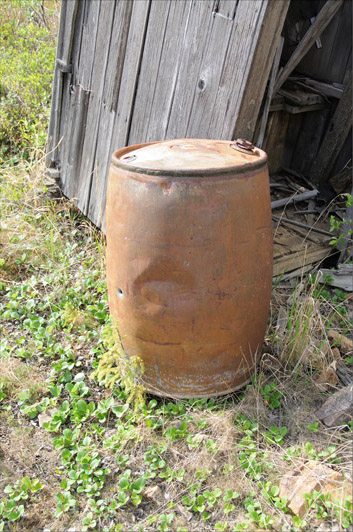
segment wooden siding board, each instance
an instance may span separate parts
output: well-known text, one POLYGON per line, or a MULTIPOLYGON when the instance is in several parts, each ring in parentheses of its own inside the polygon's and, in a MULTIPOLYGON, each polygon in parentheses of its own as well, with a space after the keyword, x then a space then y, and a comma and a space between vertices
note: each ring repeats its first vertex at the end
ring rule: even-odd
POLYGON ((128 141, 130 118, 132 112, 135 90, 135 86, 137 82, 145 32, 149 11, 149 0, 141 0, 137 2, 120 2, 115 14, 113 26, 112 39, 107 66, 106 81, 103 93, 103 104, 100 111, 99 125, 97 133, 97 146, 94 172, 88 209, 88 217, 99 227, 105 228, 105 200, 108 171, 112 152, 118 148, 126 145, 128 141), (121 50, 125 50, 122 62, 117 55, 121 50), (122 70, 117 76, 116 67, 117 63, 122 70))
POLYGON ((105 182, 109 165, 111 140, 116 114, 114 107, 114 101, 117 97, 120 87, 122 72, 122 65, 121 61, 124 60, 126 45, 132 10, 132 2, 120 2, 115 4, 115 10, 112 14, 112 24, 111 39, 107 49, 108 54, 99 110, 98 114, 96 138, 97 138, 89 200, 87 210, 88 217, 100 228, 104 219, 105 182))
POLYGON ((89 102, 91 98, 91 79, 95 54, 95 49, 98 27, 98 21, 101 4, 98 0, 84 0, 82 26, 82 31, 80 35, 80 46, 76 50, 79 55, 75 60, 74 85, 65 89, 70 92, 70 116, 65 117, 61 134, 65 154, 62 155, 62 169, 61 176, 63 193, 70 198, 73 198, 78 207, 85 213, 84 204, 84 198, 78 197, 79 183, 82 173, 80 162, 88 157, 85 144, 90 133, 87 121, 88 114, 91 107, 89 102), (77 153, 77 145, 72 144, 73 136, 80 141, 80 151, 77 153))
MULTIPOLYGON (((84 136, 81 150, 82 156, 80 163, 74 170, 74 187, 71 193, 75 200, 76 205, 87 215, 88 206, 92 182, 95 172, 95 161, 98 126, 107 61, 115 2, 103 2, 90 4, 90 9, 94 9, 94 13, 88 20, 85 38, 91 33, 90 48, 86 48, 87 43, 83 38, 80 62, 82 66, 79 82, 83 89, 89 93, 88 103, 85 123, 82 121, 82 129, 79 133, 80 142, 84 136), (89 58, 84 56, 89 53, 93 54, 89 58), (95 32, 91 31, 93 25, 95 32)), ((73 152, 77 151, 74 145, 73 152)))
POLYGON ((146 28, 148 23, 150 11, 150 2, 147 0, 142 0, 133 3, 133 7, 130 24, 130 28, 127 37, 126 53, 124 58, 123 67, 117 105, 116 116, 111 146, 113 150, 128 145, 131 126, 132 117, 134 110, 134 105, 136 98, 136 93, 146 34, 146 28))
POLYGON ((63 89, 62 112, 62 118, 60 126, 60 136, 59 153, 60 169, 62 188, 63 192, 69 195, 69 182, 71 179, 70 167, 71 147, 71 138, 72 132, 76 125, 78 99, 83 97, 79 93, 79 87, 76 82, 77 74, 79 70, 79 65, 78 61, 81 44, 84 14, 86 9, 86 1, 82 1, 78 0, 78 8, 77 17, 75 22, 73 43, 71 55, 72 73, 65 76, 65 85, 63 89))
MULTIPOLYGON (((215 2, 192 2, 190 11, 185 10, 186 2, 152 2, 151 12, 136 100, 138 104, 134 112, 129 140, 129 144, 165 138, 182 137, 210 137, 231 138, 237 117, 243 115, 238 109, 246 85, 253 57, 257 52, 259 34, 270 39, 270 45, 262 55, 257 65, 260 69, 260 76, 254 84, 253 92, 258 91, 260 79, 264 91, 280 31, 277 14, 282 23, 288 6, 287 0, 274 3, 257 0, 229 0, 218 4, 221 14, 214 13, 215 2), (263 21, 271 10, 272 26, 266 28, 266 37, 263 31, 263 21), (164 37, 156 40, 155 28, 157 21, 164 37)), ((245 109, 248 117, 243 122, 249 123, 249 109, 245 109)), ((256 116, 251 127, 251 133, 255 124, 256 116)))
POLYGON ((104 227, 104 211, 106 178, 112 151, 124 145, 151 140, 186 136, 231 138, 237 123, 251 136, 269 73, 289 0, 179 0, 153 0, 123 1, 79 0, 79 22, 75 23, 74 41, 72 51, 73 75, 67 76, 62 111, 60 134, 63 138, 60 148, 63 192, 95 223, 104 227))
MULTIPOLYGON (((149 54, 148 45, 146 46, 142 65, 134 112, 135 118, 132 122, 132 127, 129 138, 129 143, 139 142, 142 134, 144 141, 157 140, 165 137, 169 119, 171 104, 172 106, 176 78, 182 56, 182 49, 183 29, 186 24, 190 7, 190 3, 184 0, 179 2, 171 2, 168 10, 158 64, 155 71, 155 78, 151 87, 150 94, 144 96, 144 80, 149 79, 151 72, 145 77, 144 67, 150 70, 147 64, 153 62, 153 50, 149 54), (140 119, 141 111, 141 97, 147 106, 140 119)), ((149 24, 153 26, 154 22, 150 17, 149 24)), ((146 41, 151 45, 147 34, 146 41)), ((151 9, 151 18, 153 14, 151 9)))
MULTIPOLYGON (((190 8, 183 31, 180 48, 179 61, 174 77, 172 100, 168 115, 168 122, 165 136, 168 138, 187 137, 188 118, 192 110, 196 88, 200 79, 200 66, 211 26, 213 22, 212 10, 214 2, 208 0, 203 2, 194 1, 190 3, 190 8)), ((201 126, 198 137, 206 137, 201 126)))
MULTIPOLYGON (((146 141, 151 139, 151 119, 154 109, 154 98, 158 84, 167 82, 170 73, 170 69, 161 71, 161 62, 168 26, 169 15, 172 5, 172 0, 166 0, 162 2, 152 1, 150 10, 149 21, 144 47, 142 60, 136 95, 136 103, 133 114, 131 124, 128 143, 132 144, 146 141)), ((185 1, 174 3, 176 10, 183 9, 185 1)), ((158 104, 158 110, 162 112, 162 106, 158 104)), ((178 31, 177 26, 173 31, 178 31)))
MULTIPOLYGON (((193 92, 192 107, 188 118, 186 136, 191 137, 203 136, 208 139, 213 136, 222 138, 221 129, 213 117, 216 108, 227 105, 223 100, 220 89, 220 85, 225 66, 230 55, 236 54, 232 41, 232 35, 239 24, 237 11, 234 20, 232 16, 238 4, 237 0, 232 2, 228 2, 228 9, 223 12, 231 15, 229 16, 210 13, 211 24, 209 25, 206 45, 200 61, 197 78, 192 88, 193 92)), ((229 85, 230 78, 226 81, 229 85)), ((224 7, 220 4, 220 8, 224 7)))
MULTIPOLYGON (((233 133, 235 126, 238 122, 241 103, 244 90, 247 83, 252 59, 256 47, 263 16, 265 13, 268 5, 267 1, 263 2, 260 0, 245 0, 240 3, 236 15, 234 27, 230 40, 228 51, 220 81, 217 97, 211 116, 212 123, 220 132, 220 138, 233 138, 233 133)), ((258 78, 258 88, 261 83, 265 86, 267 82, 268 75, 265 80, 258 78)), ((248 134, 244 134, 243 137, 251 139, 248 134)))

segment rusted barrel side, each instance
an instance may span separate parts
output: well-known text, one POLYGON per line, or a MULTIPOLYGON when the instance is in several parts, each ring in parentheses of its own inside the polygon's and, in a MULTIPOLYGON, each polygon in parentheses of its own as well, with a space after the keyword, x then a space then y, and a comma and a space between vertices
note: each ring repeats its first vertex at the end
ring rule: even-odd
POLYGON ((116 318, 127 355, 139 355, 145 362, 144 382, 148 390, 156 394, 177 397, 209 397, 228 393, 241 387, 253 373, 264 336, 268 314, 272 280, 272 232, 268 177, 265 154, 261 152, 257 160, 246 169, 233 167, 201 174, 194 170, 186 172, 128 168, 129 153, 137 146, 115 152, 110 171, 107 198, 107 272, 109 303, 112 316, 116 318))

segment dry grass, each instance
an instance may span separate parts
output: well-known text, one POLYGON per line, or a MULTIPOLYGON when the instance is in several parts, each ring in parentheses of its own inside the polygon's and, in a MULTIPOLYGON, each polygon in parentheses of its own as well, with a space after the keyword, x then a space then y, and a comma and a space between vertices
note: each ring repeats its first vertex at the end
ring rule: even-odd
POLYGON ((47 392, 47 384, 45 379, 45 375, 37 366, 33 366, 15 358, 5 359, 0 359, 0 385, 2 385, 4 390, 9 397, 14 399, 18 398, 18 394, 28 389, 31 396, 36 400, 47 392))

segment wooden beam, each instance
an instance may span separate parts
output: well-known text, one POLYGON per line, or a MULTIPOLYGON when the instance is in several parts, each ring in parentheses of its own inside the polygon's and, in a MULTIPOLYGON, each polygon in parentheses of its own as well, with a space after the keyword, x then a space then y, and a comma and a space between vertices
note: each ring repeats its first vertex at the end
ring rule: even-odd
POLYGON ((316 90, 320 93, 325 95, 329 97, 333 97, 339 99, 342 97, 343 91, 344 89, 337 86, 331 83, 326 83, 309 78, 296 77, 294 78, 289 79, 295 81, 298 85, 302 85, 306 88, 312 88, 316 90))
POLYGON ((285 66, 277 78, 274 89, 274 95, 278 91, 289 76, 316 41, 317 39, 328 25, 343 3, 343 0, 327 0, 327 1, 316 17, 315 21, 308 30, 285 66))
MULTIPOLYGON (((235 114, 235 124, 232 138, 242 137, 253 140, 256 124, 267 82, 281 34, 289 6, 290 0, 279 0, 273 1, 263 2, 266 12, 262 19, 259 33, 256 37, 255 49, 252 53, 251 67, 247 78, 242 80, 238 87, 234 87, 234 91, 243 92, 242 97, 235 114)), ((253 9, 251 0, 249 6, 253 9)))
POLYGON ((269 84, 267 92, 266 99, 262 116, 260 130, 256 143, 256 147, 262 148, 264 140, 266 129, 269 111, 273 94, 274 85, 278 70, 279 66, 284 43, 284 38, 280 37, 279 43, 276 51, 274 60, 271 72, 269 84))
POLYGON ((329 178, 335 162, 352 126, 352 73, 350 79, 338 104, 335 112, 326 131, 326 134, 310 171, 310 178, 315 183, 326 180, 329 178))
POLYGON ((282 102, 284 103, 280 103, 272 105, 271 105, 269 110, 270 112, 281 111, 285 111, 290 114, 297 114, 307 112, 311 112, 319 110, 321 110, 327 107, 327 105, 325 104, 317 104, 302 106, 301 105, 295 106, 282 102))

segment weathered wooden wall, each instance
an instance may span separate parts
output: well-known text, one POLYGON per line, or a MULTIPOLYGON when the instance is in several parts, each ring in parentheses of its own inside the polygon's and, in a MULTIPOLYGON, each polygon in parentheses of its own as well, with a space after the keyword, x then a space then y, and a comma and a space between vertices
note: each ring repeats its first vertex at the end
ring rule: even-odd
POLYGON ((289 4, 288 0, 63 0, 49 134, 48 165, 59 181, 63 192, 98 226, 104 226, 104 212, 107 172, 112 151, 125 145, 160 139, 188 137, 230 139, 240 135, 252 139, 257 117, 280 34, 289 4))

